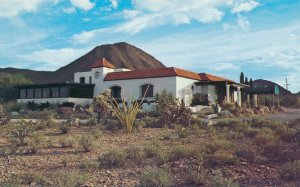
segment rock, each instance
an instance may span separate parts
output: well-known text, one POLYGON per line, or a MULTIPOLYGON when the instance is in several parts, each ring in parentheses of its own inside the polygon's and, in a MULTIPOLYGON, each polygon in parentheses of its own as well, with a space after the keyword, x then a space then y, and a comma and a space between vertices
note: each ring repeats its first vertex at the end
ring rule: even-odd
POLYGON ((281 106, 279 106, 278 109, 280 112, 286 112, 287 110, 287 109, 281 106))
POLYGON ((11 112, 11 116, 19 116, 19 113, 15 111, 13 112, 11 112))
POLYGON ((216 114, 209 114, 211 115, 207 115, 206 118, 209 119, 216 119, 220 117, 216 114))
POLYGON ((256 108, 258 109, 254 109, 254 113, 257 115, 264 115, 264 111, 262 109, 256 108))

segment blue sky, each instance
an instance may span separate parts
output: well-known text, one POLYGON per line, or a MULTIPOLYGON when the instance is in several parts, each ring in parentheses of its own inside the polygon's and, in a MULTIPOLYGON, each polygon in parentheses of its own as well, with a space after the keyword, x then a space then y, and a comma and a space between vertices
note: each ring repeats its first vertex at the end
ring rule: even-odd
POLYGON ((294 92, 300 91, 300 0, 183 0, 32 0, 0 0, 0 68, 8 67, 27 68, 37 70, 55 70, 69 63, 99 45, 125 41, 134 45, 153 55, 167 66, 175 66, 198 72, 207 72, 238 80, 241 71, 253 79, 261 78, 271 80, 283 85, 287 77, 291 84, 290 89, 294 92))

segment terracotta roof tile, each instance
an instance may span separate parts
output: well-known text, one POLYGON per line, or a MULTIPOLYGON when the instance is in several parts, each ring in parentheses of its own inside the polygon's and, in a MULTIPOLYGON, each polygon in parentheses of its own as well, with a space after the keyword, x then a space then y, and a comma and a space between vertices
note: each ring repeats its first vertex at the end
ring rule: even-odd
POLYGON ((224 78, 209 74, 205 73, 199 73, 199 77, 200 76, 202 81, 206 81, 217 82, 228 82, 235 83, 235 81, 228 79, 224 78))
POLYGON ((121 72, 115 72, 107 74, 107 75, 104 80, 107 81, 117 80, 136 79, 148 78, 167 77, 174 77, 176 76, 188 78, 198 80, 200 80, 200 77, 198 73, 196 73, 178 68, 172 67, 168 68, 149 69, 145 70, 137 70, 121 72))
POLYGON ((104 58, 101 60, 99 60, 90 66, 90 68, 95 68, 102 67, 113 68, 113 69, 117 68, 104 58))

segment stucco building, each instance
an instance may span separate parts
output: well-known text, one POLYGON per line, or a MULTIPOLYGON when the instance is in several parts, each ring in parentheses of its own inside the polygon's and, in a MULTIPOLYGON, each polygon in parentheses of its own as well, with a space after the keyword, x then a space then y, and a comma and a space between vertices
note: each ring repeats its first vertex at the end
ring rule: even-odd
POLYGON ((174 67, 163 68, 142 70, 133 70, 121 68, 117 68, 105 59, 102 59, 90 66, 90 71, 84 72, 78 72, 74 74, 74 83, 65 83, 22 86, 18 87, 19 91, 18 103, 32 102, 39 103, 52 103, 73 102, 77 104, 87 104, 91 103, 94 96, 103 92, 110 88, 112 96, 116 98, 125 97, 125 99, 138 99, 145 95, 148 103, 152 103, 156 93, 166 90, 171 93, 176 97, 184 101, 186 106, 190 106, 195 95, 203 96, 207 101, 207 105, 225 102, 232 102, 241 105, 241 90, 245 85, 240 84, 228 79, 205 73, 198 73, 174 67))

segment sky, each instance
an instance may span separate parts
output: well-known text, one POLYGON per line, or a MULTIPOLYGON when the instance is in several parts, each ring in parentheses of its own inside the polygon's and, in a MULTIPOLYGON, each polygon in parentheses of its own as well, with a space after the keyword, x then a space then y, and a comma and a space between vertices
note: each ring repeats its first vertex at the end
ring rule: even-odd
POLYGON ((99 45, 126 42, 144 50, 169 67, 174 66, 197 72, 206 72, 229 78, 238 81, 241 70, 250 79, 265 79, 273 81, 283 86, 287 77, 290 84, 289 89, 294 92, 300 92, 300 0, 0 0, 0 68, 11 67, 38 70, 53 71, 73 61, 99 45))

